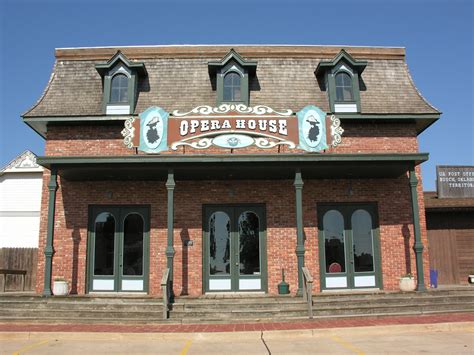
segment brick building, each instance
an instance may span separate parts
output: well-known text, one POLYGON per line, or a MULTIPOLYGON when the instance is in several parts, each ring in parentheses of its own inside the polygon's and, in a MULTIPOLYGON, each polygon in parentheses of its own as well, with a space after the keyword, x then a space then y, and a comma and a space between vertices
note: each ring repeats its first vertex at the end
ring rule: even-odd
POLYGON ((427 237, 419 164, 427 160, 429 155, 418 151, 418 136, 441 115, 418 92, 408 71, 403 48, 315 46, 244 46, 169 46, 57 49, 53 72, 41 99, 23 115, 23 120, 46 139, 45 155, 37 160, 45 167, 41 219, 37 292, 49 295, 55 276, 68 279, 72 293, 111 292, 139 292, 159 296, 161 278, 168 268, 175 295, 197 296, 210 292, 263 292, 275 295, 283 270, 293 295, 303 286, 303 264, 314 278, 313 291, 359 289, 396 290, 400 275, 411 272, 417 276, 419 290, 424 290, 428 272, 427 237))

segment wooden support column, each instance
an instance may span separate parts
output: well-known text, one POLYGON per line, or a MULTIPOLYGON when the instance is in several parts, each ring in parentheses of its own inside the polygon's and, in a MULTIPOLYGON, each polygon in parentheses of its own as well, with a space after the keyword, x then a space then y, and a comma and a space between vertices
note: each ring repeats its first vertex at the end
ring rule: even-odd
POLYGON ((301 172, 300 170, 297 170, 295 174, 294 187, 295 185, 296 207, 296 216, 297 238, 296 253, 297 257, 298 269, 298 284, 297 295, 302 295, 303 287, 303 278, 302 269, 304 266, 304 256, 305 250, 304 245, 303 222, 303 212, 302 195, 302 191, 304 183, 302 179, 301 172))
POLYGON ((412 207, 413 216, 414 236, 415 237, 414 248, 416 260, 417 282, 416 291, 426 291, 424 280, 423 257, 423 244, 421 240, 421 232, 419 216, 419 211, 417 190, 418 180, 415 171, 414 167, 411 167, 409 173, 410 187, 411 191, 412 207))
POLYGON ((175 184, 174 177, 174 173, 171 169, 168 173, 168 177, 166 182, 167 194, 167 245, 166 252, 167 262, 167 266, 170 270, 170 275, 169 277, 172 286, 173 278, 173 262, 175 251, 173 244, 174 222, 174 192, 175 184))
POLYGON ((49 195, 48 212, 47 232, 45 249, 44 250, 45 259, 44 272, 44 279, 43 296, 48 297, 52 295, 51 285, 52 267, 52 257, 54 253, 53 243, 54 237, 55 206, 57 186, 57 172, 55 168, 51 168, 50 180, 48 184, 49 195))

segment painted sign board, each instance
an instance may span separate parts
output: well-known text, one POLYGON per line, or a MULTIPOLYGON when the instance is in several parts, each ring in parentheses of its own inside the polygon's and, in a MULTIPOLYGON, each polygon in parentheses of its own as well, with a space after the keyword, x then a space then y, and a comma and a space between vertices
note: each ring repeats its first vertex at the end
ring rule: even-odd
POLYGON ((474 166, 437 166, 437 190, 438 198, 474 198, 474 166))
POLYGON ((284 145, 292 149, 298 148, 311 152, 318 152, 336 146, 340 143, 343 130, 338 119, 333 116, 329 117, 322 110, 315 106, 307 106, 295 114, 291 110, 277 111, 269 107, 261 105, 250 107, 240 104, 223 104, 218 107, 204 106, 199 106, 188 112, 173 111, 171 115, 158 107, 151 107, 139 115, 139 118, 131 118, 126 121, 122 134, 124 138, 124 144, 130 148, 135 147, 147 153, 158 153, 165 150, 176 150, 180 147, 187 146, 197 149, 204 149, 214 146, 230 149, 236 149, 248 147, 253 145, 262 149, 266 149, 284 145))

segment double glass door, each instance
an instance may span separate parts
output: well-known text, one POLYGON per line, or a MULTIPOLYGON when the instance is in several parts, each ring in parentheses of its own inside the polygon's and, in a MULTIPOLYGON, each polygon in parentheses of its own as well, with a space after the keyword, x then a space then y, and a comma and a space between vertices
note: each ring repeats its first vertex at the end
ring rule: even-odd
POLYGON ((234 206, 205 206, 203 215, 204 219, 203 224, 203 260, 204 290, 208 292, 231 291, 267 291, 266 265, 265 212, 263 206, 253 205, 236 205, 234 206))
POLYGON ((149 222, 149 208, 140 206, 94 206, 90 208, 89 221, 88 262, 88 277, 89 291, 94 292, 98 291, 119 292, 146 292, 148 288, 149 222))
POLYGON ((335 205, 319 206, 318 211, 320 263, 321 273, 321 283, 322 289, 365 288, 380 288, 381 283, 379 238, 376 206, 372 204, 365 205, 359 204, 335 205))

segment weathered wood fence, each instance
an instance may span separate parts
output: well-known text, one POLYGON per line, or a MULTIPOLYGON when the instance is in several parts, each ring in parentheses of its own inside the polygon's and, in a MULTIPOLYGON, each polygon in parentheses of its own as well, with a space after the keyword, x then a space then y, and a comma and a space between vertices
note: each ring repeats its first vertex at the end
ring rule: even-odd
MULTIPOLYGON (((26 271, 25 284, 25 290, 30 291, 35 290, 38 249, 36 248, 0 248, 0 269, 7 269, 24 270, 26 271)), ((5 291, 21 291, 21 279, 20 275, 7 275, 6 278, 5 291)))

